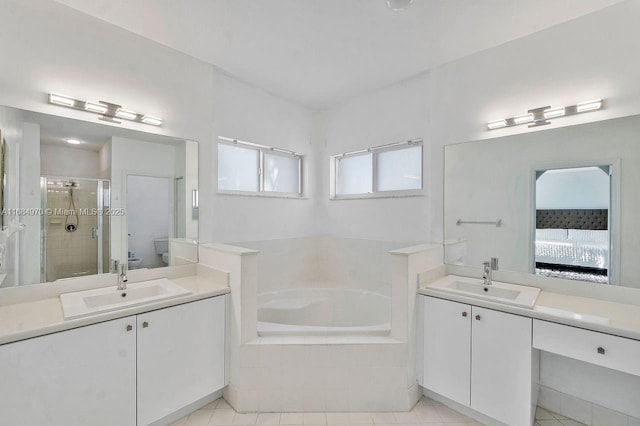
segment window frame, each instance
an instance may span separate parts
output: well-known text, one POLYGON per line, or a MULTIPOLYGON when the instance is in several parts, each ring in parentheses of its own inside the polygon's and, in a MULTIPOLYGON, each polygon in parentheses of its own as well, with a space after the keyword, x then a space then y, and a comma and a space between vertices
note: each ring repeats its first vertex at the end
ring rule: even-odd
POLYGON ((411 139, 411 140, 367 148, 347 153, 338 154, 330 156, 330 173, 331 177, 330 200, 369 199, 378 198, 390 198, 413 197, 424 196, 425 192, 424 169, 424 143, 422 139, 411 139), (419 189, 406 189, 382 191, 378 189, 377 183, 378 177, 378 155, 382 153, 412 148, 418 146, 420 147, 420 164, 421 176, 419 189), (372 192, 356 194, 338 194, 337 190, 339 179, 339 161, 344 158, 348 158, 367 154, 371 154, 372 158, 372 165, 371 184, 372 192))
POLYGON ((305 199, 304 195, 303 176, 304 165, 303 164, 305 156, 296 152, 284 149, 254 143, 221 136, 219 135, 217 148, 220 144, 225 145, 239 147, 245 149, 253 150, 258 152, 257 170, 258 182, 258 191, 250 191, 236 190, 220 189, 217 179, 216 183, 217 189, 217 194, 224 195, 229 195, 259 197, 282 198, 305 199), (297 158, 298 162, 298 192, 290 192, 264 191, 264 159, 265 153, 288 158, 297 158))

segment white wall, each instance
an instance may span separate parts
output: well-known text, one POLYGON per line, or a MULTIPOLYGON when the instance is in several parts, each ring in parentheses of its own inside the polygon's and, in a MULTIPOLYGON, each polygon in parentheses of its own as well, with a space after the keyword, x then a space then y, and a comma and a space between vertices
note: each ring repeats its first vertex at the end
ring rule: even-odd
POLYGON ((82 177, 87 178, 100 178, 100 169, 99 152, 95 151, 73 148, 60 147, 52 145, 40 144, 40 150, 41 166, 40 171, 40 175, 57 176, 82 177))
POLYGON ((608 209, 610 201, 610 178, 607 172, 597 167, 587 167, 589 168, 549 170, 536 179, 536 209, 608 209))
POLYGON ((423 242, 430 240, 430 228, 439 226, 433 222, 430 207, 430 192, 432 179, 431 158, 432 149, 430 140, 431 126, 430 95, 431 75, 425 73, 415 78, 344 103, 325 112, 322 117, 324 133, 318 154, 320 171, 319 176, 322 189, 319 196, 324 214, 323 233, 353 238, 394 241, 423 242), (329 200, 329 155, 415 138, 424 138, 424 180, 425 195, 420 197, 384 199, 329 200))
MULTIPOLYGON (((303 165, 303 184, 307 197, 315 191, 317 168, 313 161, 314 147, 314 123, 312 113, 304 108, 238 81, 218 71, 214 74, 212 98, 214 109, 214 137, 224 136, 296 151, 306 156, 303 165)), ((201 240, 208 238, 221 242, 261 240, 287 238, 310 235, 316 232, 320 215, 316 199, 283 199, 216 195, 212 192, 203 194, 214 202, 210 216, 201 210, 201 222, 209 220, 214 228, 210 236, 201 234, 201 240)), ((215 138, 209 152, 201 151, 199 156, 206 158, 210 179, 217 181, 217 147, 215 138)), ((213 190, 217 189, 217 183, 213 182, 213 190)))

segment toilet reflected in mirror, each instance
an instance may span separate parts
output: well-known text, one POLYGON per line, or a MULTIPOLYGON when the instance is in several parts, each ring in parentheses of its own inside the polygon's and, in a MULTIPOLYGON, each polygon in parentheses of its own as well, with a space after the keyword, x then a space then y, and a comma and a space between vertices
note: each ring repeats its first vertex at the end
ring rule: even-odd
POLYGON ((175 215, 171 208, 175 195, 171 190, 173 186, 169 177, 137 175, 129 174, 126 181, 127 192, 126 209, 127 213, 125 217, 128 240, 128 264, 130 269, 147 268, 155 268, 169 265, 169 237, 173 237, 173 221, 175 215))

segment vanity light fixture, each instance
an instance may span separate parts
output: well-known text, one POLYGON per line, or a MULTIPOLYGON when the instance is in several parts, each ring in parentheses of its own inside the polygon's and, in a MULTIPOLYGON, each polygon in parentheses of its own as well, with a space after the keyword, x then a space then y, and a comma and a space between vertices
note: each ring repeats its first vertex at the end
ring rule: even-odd
POLYGON ((577 112, 583 112, 595 110, 600 109, 602 106, 602 100, 592 100, 594 101, 590 101, 579 103, 576 108, 577 112))
POLYGON ((145 115, 144 115, 141 121, 146 124, 148 124, 158 126, 162 125, 162 121, 163 122, 161 118, 145 115))
POLYGON ((528 123, 534 121, 534 118, 533 114, 529 113, 527 114, 526 114, 514 117, 513 120, 515 124, 521 124, 528 123))
POLYGON ((99 104, 94 103, 86 102, 85 108, 86 110, 100 114, 105 114, 108 110, 108 106, 97 103, 99 104))
POLYGON ((504 127, 508 126, 506 120, 502 119, 500 120, 498 120, 490 122, 487 125, 490 130, 504 127))
POLYGON ((604 99, 597 99, 563 107, 553 107, 548 106, 530 109, 527 114, 491 121, 487 123, 488 130, 492 130, 501 128, 514 126, 529 123, 528 127, 535 127, 550 124, 549 119, 579 114, 580 113, 598 110, 604 107, 604 99))
POLYGON ((75 145, 77 145, 81 144, 81 141, 76 139, 66 139, 67 143, 75 145))
POLYGON ((55 94, 51 93, 49 96, 49 102, 55 104, 71 107, 75 107, 75 100, 72 98, 63 95, 55 94))
POLYGON ((136 118, 137 114, 135 112, 119 108, 115 115, 116 117, 128 120, 133 120, 136 118))
POLYGON ((134 112, 130 110, 124 109, 119 105, 103 101, 95 102, 91 102, 78 99, 68 96, 55 93, 49 93, 49 103, 98 114, 100 120, 107 121, 113 123, 121 123, 120 119, 156 126, 161 126, 163 123, 163 119, 158 117, 134 112))
POLYGON ((548 109, 543 112, 545 119, 560 117, 565 115, 565 107, 560 107, 562 108, 556 108, 548 109))

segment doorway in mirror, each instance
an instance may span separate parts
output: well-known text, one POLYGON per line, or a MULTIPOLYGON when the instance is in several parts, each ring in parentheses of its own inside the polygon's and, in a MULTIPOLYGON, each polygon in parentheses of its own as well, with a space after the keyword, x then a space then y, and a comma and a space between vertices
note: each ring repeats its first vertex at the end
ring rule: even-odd
POLYGON ((540 275, 609 284, 610 280, 611 264, 611 183, 612 165, 607 165, 541 170, 535 171, 535 214, 534 267, 535 273, 540 275))
POLYGON ((171 208, 173 204, 172 184, 171 178, 167 177, 136 175, 127 175, 127 186, 126 221, 128 239, 128 261, 129 269, 152 268, 168 266, 169 262, 169 238, 173 237, 173 231, 174 215, 171 208))

